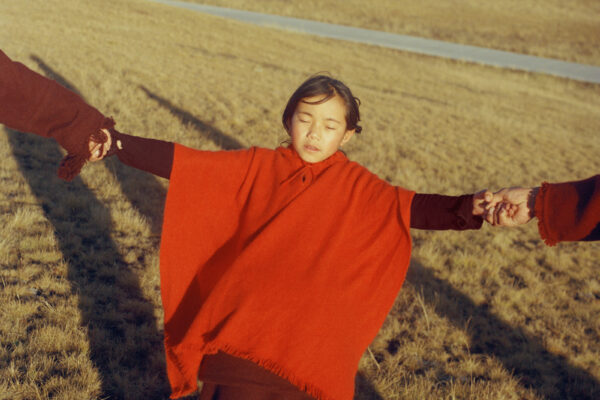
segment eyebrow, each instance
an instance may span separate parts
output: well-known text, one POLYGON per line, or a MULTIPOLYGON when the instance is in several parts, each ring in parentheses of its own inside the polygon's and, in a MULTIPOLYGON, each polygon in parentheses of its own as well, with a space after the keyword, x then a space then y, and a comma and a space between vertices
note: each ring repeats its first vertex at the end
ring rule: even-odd
MULTIPOLYGON (((341 122, 334 118, 330 118, 332 117, 324 119, 327 121, 335 122, 336 123, 341 124, 341 122)), ((305 114, 311 117, 313 116, 312 114, 306 111, 298 111, 298 114, 305 114)))

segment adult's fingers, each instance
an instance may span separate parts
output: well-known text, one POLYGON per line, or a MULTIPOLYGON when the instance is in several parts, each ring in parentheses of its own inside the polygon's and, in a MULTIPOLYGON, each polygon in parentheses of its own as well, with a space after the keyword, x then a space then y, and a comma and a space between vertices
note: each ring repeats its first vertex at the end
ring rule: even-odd
POLYGON ((89 148, 90 154, 89 161, 97 161, 102 160, 109 150, 112 142, 112 138, 109 131, 105 129, 102 129, 102 132, 106 134, 107 140, 103 143, 97 142, 91 139, 89 143, 89 148))
POLYGON ((102 153, 102 158, 107 154, 110 149, 112 142, 112 135, 111 135, 109 130, 105 129, 102 129, 102 131, 106 134, 107 138, 106 142, 103 144, 102 153))
POLYGON ((100 143, 90 143, 90 155, 89 160, 92 161, 97 161, 101 159, 102 157, 102 144, 100 143))
POLYGON ((503 226, 500 217, 501 213, 506 213, 506 203, 500 203, 493 209, 492 224, 494 226, 503 226))
POLYGON ((494 225, 494 214, 495 208, 493 207, 491 207, 485 211, 484 219, 489 223, 489 224, 494 225))
POLYGON ((500 208, 497 213, 497 221, 500 226, 507 226, 511 225, 512 221, 509 215, 508 211, 506 207, 500 207, 500 208))

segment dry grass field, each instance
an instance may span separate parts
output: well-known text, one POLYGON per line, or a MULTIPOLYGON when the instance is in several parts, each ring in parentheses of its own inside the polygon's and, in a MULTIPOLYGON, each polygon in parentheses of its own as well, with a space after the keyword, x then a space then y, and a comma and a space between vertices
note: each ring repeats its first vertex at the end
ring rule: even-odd
MULTIPOLYGON (((217 149, 256 145, 274 148, 286 138, 279 119, 288 96, 306 77, 325 70, 345 81, 362 101, 363 133, 347 146, 348 156, 395 184, 422 192, 460 194, 488 188, 585 178, 600 171, 600 86, 547 76, 500 69, 255 27, 145 1, 32 0, 0 2, 0 44, 10 57, 80 93, 90 103, 114 118, 122 132, 175 141, 198 148, 217 149)), ((62 152, 53 142, 0 127, 0 399, 165 399, 170 395, 164 367, 158 259, 162 210, 168 182, 109 160, 87 166, 79 178, 68 184, 54 176, 62 152)), ((414 249, 410 274, 384 326, 362 359, 356 382, 356 399, 600 399, 600 243, 566 243, 549 249, 541 242, 533 222, 522 228, 453 232, 413 231, 414 249)), ((596 2, 569 1, 573 36, 565 42, 549 44, 532 39, 531 47, 565 59, 599 63, 598 50, 582 39, 581 47, 569 45, 580 28, 582 37, 598 31, 596 2)), ((529 36, 514 36, 508 24, 497 24, 490 45, 499 37, 508 50, 529 47, 529 36)), ((525 18, 510 11, 518 2, 501 1, 489 6, 488 17, 525 18)), ((379 0, 361 14, 362 21, 379 21, 386 0, 379 0)), ((469 31, 461 33, 472 44, 487 44, 486 35, 469 31)), ((538 1, 523 0, 518 7, 544 10, 538 1)), ((355 11, 350 7, 340 10, 340 19, 352 19, 355 11)), ((548 20, 556 18, 555 1, 550 1, 548 20)), ((448 29, 460 22, 448 19, 448 29)))
POLYGON ((480 1, 476 0, 450 1, 423 0, 419 1, 405 0, 379 0, 367 3, 360 0, 263 0, 259 1, 237 0, 189 0, 193 2, 319 21, 422 37, 458 43, 595 65, 600 65, 600 49, 597 45, 597 40, 600 36, 600 2, 593 0, 547 0, 543 1, 527 0, 480 1))

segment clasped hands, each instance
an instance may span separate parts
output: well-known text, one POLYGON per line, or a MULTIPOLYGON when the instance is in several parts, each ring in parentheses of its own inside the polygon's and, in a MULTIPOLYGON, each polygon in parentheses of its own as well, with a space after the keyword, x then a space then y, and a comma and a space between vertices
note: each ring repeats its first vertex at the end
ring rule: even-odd
POLYGON ((504 226, 511 227, 525 224, 535 216, 535 200, 539 188, 533 188, 513 187, 502 189, 494 193, 488 190, 484 190, 475 194, 473 198, 473 215, 480 216, 489 223, 494 226, 504 226))
POLYGON ((90 156, 88 160, 93 162, 102 160, 107 154, 111 147, 112 141, 112 136, 108 129, 101 129, 101 131, 106 137, 106 141, 102 143, 96 141, 92 138, 90 138, 89 143, 89 148, 90 156))

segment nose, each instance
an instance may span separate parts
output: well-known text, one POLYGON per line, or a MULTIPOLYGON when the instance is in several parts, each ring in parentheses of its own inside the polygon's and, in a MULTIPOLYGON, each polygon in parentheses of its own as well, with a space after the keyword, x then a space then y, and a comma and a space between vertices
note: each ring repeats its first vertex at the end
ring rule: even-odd
POLYGON ((310 138, 314 140, 318 140, 320 137, 320 128, 317 122, 312 122, 307 132, 307 137, 310 138))

